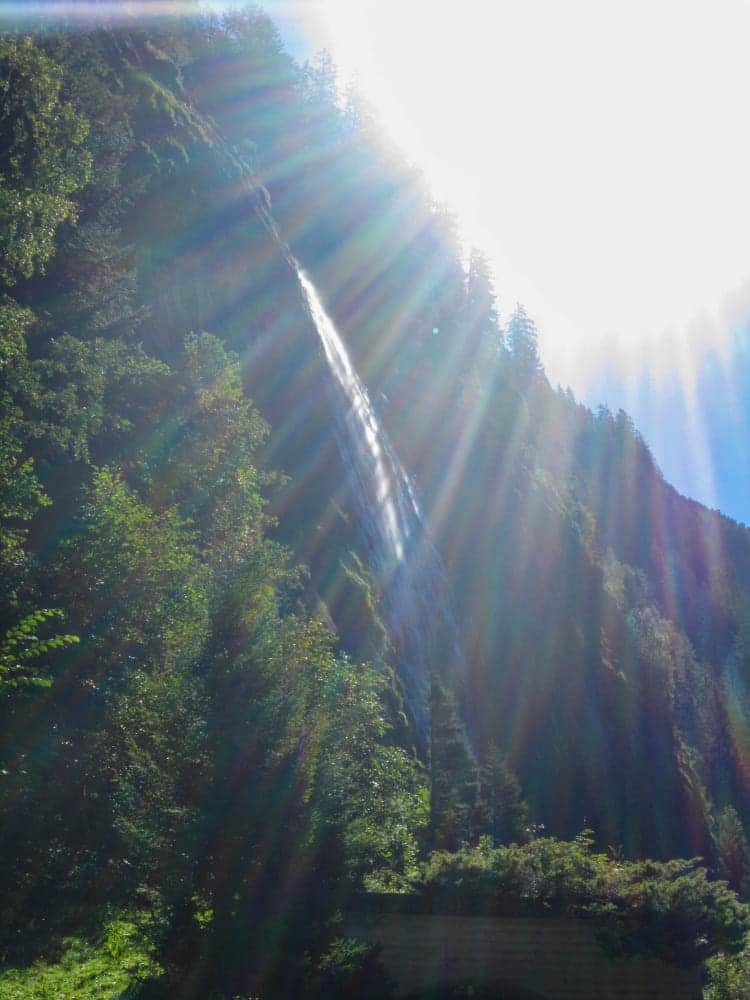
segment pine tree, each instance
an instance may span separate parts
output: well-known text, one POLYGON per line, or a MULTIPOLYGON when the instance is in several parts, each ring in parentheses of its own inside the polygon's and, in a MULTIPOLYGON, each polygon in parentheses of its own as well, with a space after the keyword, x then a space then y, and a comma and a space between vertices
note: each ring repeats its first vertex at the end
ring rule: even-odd
POLYGON ((454 850, 476 839, 479 816, 479 776, 476 761, 468 745, 463 725, 460 720, 455 699, 446 689, 438 677, 432 674, 430 691, 430 844, 434 850, 454 850))
POLYGON ((482 770, 482 798, 485 829, 496 845, 523 842, 528 839, 529 816, 528 806, 522 796, 521 787, 516 776, 510 768, 504 755, 498 748, 492 748, 487 756, 486 762, 482 770))
POLYGON ((470 257, 466 288, 467 332, 467 364, 472 366, 492 363, 497 359, 503 340, 489 261, 484 253, 476 249, 472 249, 470 257))
POLYGON ((538 335, 535 325, 526 312, 523 306, 518 304, 507 329, 506 339, 510 354, 512 366, 523 387, 528 387, 543 371, 538 349, 538 335))
POLYGON ((727 881, 730 887, 746 899, 750 893, 750 846, 742 823, 734 807, 728 805, 717 816, 714 834, 714 838, 719 876, 727 881))

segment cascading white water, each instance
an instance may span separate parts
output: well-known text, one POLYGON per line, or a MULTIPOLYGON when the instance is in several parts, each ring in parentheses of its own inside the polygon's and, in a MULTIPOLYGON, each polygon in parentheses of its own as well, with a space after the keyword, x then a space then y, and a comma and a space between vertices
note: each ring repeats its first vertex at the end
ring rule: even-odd
POLYGON ((451 610, 445 568, 430 539, 407 476, 374 412, 367 392, 352 365, 344 345, 312 282, 298 266, 296 271, 333 377, 334 408, 337 418, 336 436, 339 450, 355 488, 353 492, 359 520, 381 588, 381 609, 393 643, 397 669, 404 683, 407 703, 423 737, 426 732, 426 690, 430 671, 451 674, 462 660, 451 610))
POLYGON ((349 410, 345 421, 347 432, 355 437, 355 452, 360 453, 365 466, 357 470, 360 478, 373 480, 376 515, 380 522, 381 533, 387 549, 377 554, 388 563, 402 561, 406 544, 411 532, 410 520, 420 517, 410 490, 403 492, 402 485, 407 482, 404 471, 388 444, 372 407, 366 390, 353 368, 343 343, 331 319, 326 312, 312 283, 301 269, 298 274, 330 367, 349 404, 349 410))

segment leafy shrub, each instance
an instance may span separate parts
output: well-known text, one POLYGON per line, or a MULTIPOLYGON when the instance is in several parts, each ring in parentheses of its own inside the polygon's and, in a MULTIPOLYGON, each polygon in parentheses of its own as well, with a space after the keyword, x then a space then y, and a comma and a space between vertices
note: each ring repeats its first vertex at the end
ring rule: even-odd
POLYGON ((737 954, 731 955, 720 953, 709 959, 706 964, 707 981, 703 994, 703 1000, 750 1000, 750 941, 746 941, 743 950, 737 954))
POLYGON ((420 889, 433 904, 454 911, 572 915, 599 919, 602 945, 612 954, 648 954, 685 965, 695 964, 719 952, 735 953, 741 949, 750 924, 750 911, 723 882, 710 881, 697 860, 623 862, 591 851, 592 838, 586 831, 571 843, 544 837, 525 845, 493 847, 488 843, 453 853, 435 852, 423 867, 420 889))
POLYGON ((55 962, 38 961, 25 968, 8 968, 0 971, 0 1000, 111 1000, 116 997, 120 1000, 135 996, 139 986, 147 980, 158 977, 162 970, 153 958, 153 948, 143 927, 124 917, 111 920, 104 928, 97 941, 91 942, 78 938, 65 938, 60 959, 55 962))
POLYGON ((392 994, 392 985, 378 957, 378 949, 347 938, 340 937, 334 940, 327 951, 318 962, 309 995, 333 1000, 378 998, 383 1000, 392 994))

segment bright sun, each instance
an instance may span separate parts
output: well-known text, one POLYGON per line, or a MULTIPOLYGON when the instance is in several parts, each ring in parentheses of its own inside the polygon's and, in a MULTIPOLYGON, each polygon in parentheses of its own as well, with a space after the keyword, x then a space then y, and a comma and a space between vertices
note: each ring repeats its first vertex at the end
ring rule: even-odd
POLYGON ((750 265, 744 243, 750 227, 750 137, 745 122, 750 70, 744 47, 750 31, 750 8, 739 0, 603 3, 599 0, 465 0, 464 4, 418 0, 322 0, 302 5, 302 18, 313 47, 327 46, 345 77, 356 77, 398 143, 423 166, 436 194, 456 208, 466 239, 488 252, 495 262, 500 300, 506 314, 521 299, 538 322, 547 373, 583 394, 608 365, 627 375, 646 370, 655 379, 676 371, 688 389, 706 345, 723 353, 733 323, 750 311, 750 265))

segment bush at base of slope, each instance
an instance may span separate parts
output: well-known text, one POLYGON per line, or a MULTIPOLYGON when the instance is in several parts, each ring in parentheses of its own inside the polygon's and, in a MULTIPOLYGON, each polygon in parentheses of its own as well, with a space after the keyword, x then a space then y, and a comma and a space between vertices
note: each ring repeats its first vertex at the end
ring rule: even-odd
POLYGON ((631 862, 591 852, 593 838, 588 830, 571 842, 542 837, 527 844, 493 847, 487 838, 477 846, 452 853, 436 851, 425 865, 419 890, 435 904, 454 912, 473 912, 590 917, 599 921, 601 945, 612 955, 645 954, 686 966, 697 964, 716 954, 740 952, 750 925, 750 910, 723 881, 711 881, 697 859, 660 862, 647 860, 631 862))
POLYGON ((107 922, 97 940, 91 941, 76 937, 63 939, 61 953, 57 961, 38 960, 28 967, 0 969, 0 1000, 111 1000, 116 997, 120 1000, 135 996, 139 987, 147 980, 157 978, 162 970, 153 957, 153 946, 149 939, 147 928, 126 916, 121 916, 107 922))

